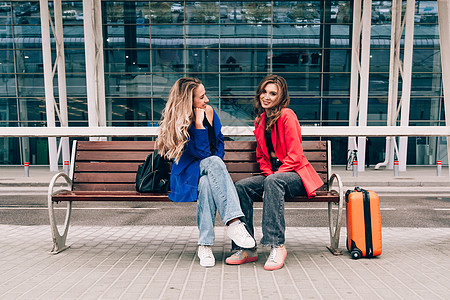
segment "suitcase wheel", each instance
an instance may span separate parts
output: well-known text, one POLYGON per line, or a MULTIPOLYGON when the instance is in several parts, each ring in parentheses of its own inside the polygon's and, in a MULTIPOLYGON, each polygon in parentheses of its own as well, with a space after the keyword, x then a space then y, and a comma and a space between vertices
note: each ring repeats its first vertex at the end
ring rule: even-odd
POLYGON ((356 250, 351 251, 351 257, 354 259, 358 259, 362 257, 362 252, 358 249, 354 249, 356 250))

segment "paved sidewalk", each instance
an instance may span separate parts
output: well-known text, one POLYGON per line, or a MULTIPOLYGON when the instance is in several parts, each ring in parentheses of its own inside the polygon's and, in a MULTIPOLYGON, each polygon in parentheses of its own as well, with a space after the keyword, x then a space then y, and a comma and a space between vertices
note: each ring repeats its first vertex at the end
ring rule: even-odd
MULTIPOLYGON (((196 256, 197 227, 145 226, 117 227, 94 227, 72 226, 68 238, 71 248, 57 255, 50 255, 51 237, 49 226, 22 226, 0 225, 0 299, 450 299, 450 230, 446 228, 383 228, 383 253, 379 258, 354 260, 346 253, 341 256, 333 256, 325 247, 328 242, 328 228, 287 228, 287 243, 288 255, 284 269, 271 272, 262 269, 269 251, 265 248, 260 248, 259 261, 239 266, 224 265, 224 259, 229 253, 229 241, 226 237, 224 227, 217 227, 214 249, 217 266, 210 268, 201 267, 196 256)), ((342 233, 341 248, 345 245, 345 227, 342 233)), ((261 230, 257 228, 257 237, 261 237, 261 230)))
MULTIPOLYGON (((262 269, 270 249, 259 248, 259 261, 241 266, 231 266, 224 264, 224 260, 229 254, 229 242, 223 226, 216 227, 216 243, 213 248, 216 258, 216 267, 204 268, 200 266, 196 255, 198 231, 196 227, 186 226, 92 226, 70 226, 68 241, 71 248, 57 255, 50 255, 51 235, 50 226, 32 226, 0 225, 0 299, 352 299, 450 299, 450 228, 383 228, 383 255, 374 259, 352 260, 346 250, 342 256, 333 256, 325 247, 329 242, 328 227, 288 227, 286 231, 288 255, 285 267, 279 271, 269 272, 262 269)), ((341 175, 346 188, 362 186, 390 196, 398 194, 416 196, 419 192, 429 195, 434 191, 437 195, 450 197, 448 169, 444 168, 441 178, 436 176, 434 167, 410 167, 395 178, 392 170, 376 171, 372 169, 362 173, 356 178, 342 167, 334 167, 333 171, 341 175)), ((46 194, 49 181, 55 173, 49 172, 48 167, 30 167, 30 177, 24 177, 23 167, 0 167, 0 194, 41 193, 46 194)), ((344 226, 341 233, 340 249, 344 249, 346 233, 344 226)), ((261 236, 261 228, 256 228, 257 241, 261 236)))

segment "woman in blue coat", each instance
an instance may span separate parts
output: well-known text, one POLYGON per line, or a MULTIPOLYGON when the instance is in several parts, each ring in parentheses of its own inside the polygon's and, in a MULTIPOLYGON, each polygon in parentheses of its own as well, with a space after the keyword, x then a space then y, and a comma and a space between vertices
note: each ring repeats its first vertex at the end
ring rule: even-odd
POLYGON ((205 93, 205 89, 201 81, 195 78, 182 78, 177 80, 171 89, 168 100, 162 114, 158 137, 156 141, 159 153, 168 159, 173 160, 170 182, 171 191, 169 197, 172 201, 179 202, 197 201, 197 222, 199 231, 198 250, 201 265, 206 267, 214 266, 215 261, 211 246, 214 242, 214 222, 217 210, 226 227, 227 235, 237 244, 244 248, 251 248, 255 246, 255 241, 240 220, 244 215, 241 209, 238 196, 231 178, 222 159, 224 155, 224 144, 220 120, 213 108, 207 104, 209 100, 205 93))

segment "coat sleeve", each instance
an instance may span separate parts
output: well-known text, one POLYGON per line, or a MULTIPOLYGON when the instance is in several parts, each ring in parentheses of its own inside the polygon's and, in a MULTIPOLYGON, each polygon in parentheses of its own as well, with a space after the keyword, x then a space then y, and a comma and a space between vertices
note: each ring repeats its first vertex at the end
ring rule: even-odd
POLYGON ((284 158, 283 163, 276 173, 288 172, 297 170, 300 166, 302 162, 303 156, 302 139, 301 132, 301 128, 297 118, 294 112, 290 110, 286 110, 286 114, 282 118, 282 123, 286 147, 287 154, 284 158))
POLYGON ((189 130, 190 136, 190 140, 186 143, 185 150, 185 155, 189 155, 199 160, 201 160, 210 156, 211 156, 207 129, 196 129, 193 125, 189 130))
POLYGON ((221 131, 222 126, 219 118, 215 111, 214 112, 214 122, 213 120, 216 137, 216 152, 213 154, 223 159, 224 155, 224 140, 223 135, 221 131))

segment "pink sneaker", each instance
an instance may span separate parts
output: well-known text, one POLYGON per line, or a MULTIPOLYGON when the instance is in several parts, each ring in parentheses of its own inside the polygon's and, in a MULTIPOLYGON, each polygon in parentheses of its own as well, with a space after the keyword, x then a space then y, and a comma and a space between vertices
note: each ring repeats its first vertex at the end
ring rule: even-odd
POLYGON ((272 247, 269 257, 266 262, 264 268, 265 270, 274 271, 272 270, 277 270, 282 268, 287 255, 287 251, 284 245, 277 247, 272 247))
POLYGON ((225 263, 232 265, 238 265, 250 262, 254 262, 258 260, 257 250, 243 249, 239 250, 238 250, 226 259, 225 263))

